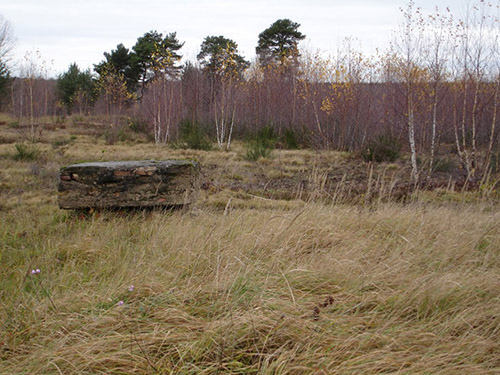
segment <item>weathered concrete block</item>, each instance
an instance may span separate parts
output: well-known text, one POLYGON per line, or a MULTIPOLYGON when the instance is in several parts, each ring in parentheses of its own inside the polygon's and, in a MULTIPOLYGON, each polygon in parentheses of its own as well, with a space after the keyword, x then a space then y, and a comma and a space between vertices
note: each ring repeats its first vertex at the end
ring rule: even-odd
POLYGON ((199 189, 199 164, 192 161, 166 160, 164 161, 127 161, 95 162, 76 164, 61 168, 58 189, 59 194, 58 199, 59 207, 63 209, 98 208, 176 206, 194 203, 198 197, 199 189))

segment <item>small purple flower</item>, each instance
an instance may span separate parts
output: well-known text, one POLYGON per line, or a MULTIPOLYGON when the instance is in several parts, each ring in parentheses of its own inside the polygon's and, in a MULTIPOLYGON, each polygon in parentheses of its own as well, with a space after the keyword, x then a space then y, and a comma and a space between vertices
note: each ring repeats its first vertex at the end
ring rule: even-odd
POLYGON ((130 285, 128 289, 129 292, 132 292, 134 289, 134 285, 130 285))
POLYGON ((35 272, 38 274, 42 271, 41 270, 37 268, 35 272))
POLYGON ((36 270, 32 269, 34 270, 31 270, 31 274, 34 275, 36 274, 36 270))
POLYGON ((122 301, 121 299, 117 304, 117 306, 122 306, 124 303, 123 299, 122 301))

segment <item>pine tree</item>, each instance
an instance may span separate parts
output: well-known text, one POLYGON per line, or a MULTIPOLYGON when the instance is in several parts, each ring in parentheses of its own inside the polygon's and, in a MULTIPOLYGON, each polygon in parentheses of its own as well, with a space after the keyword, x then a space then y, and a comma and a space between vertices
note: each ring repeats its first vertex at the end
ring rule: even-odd
POLYGON ((260 63, 264 65, 268 65, 272 63, 277 63, 281 65, 285 65, 291 62, 296 62, 299 55, 298 47, 298 43, 306 37, 298 29, 301 25, 288 19, 280 19, 275 22, 268 28, 259 34, 258 46, 256 48, 256 52, 259 57, 260 63))

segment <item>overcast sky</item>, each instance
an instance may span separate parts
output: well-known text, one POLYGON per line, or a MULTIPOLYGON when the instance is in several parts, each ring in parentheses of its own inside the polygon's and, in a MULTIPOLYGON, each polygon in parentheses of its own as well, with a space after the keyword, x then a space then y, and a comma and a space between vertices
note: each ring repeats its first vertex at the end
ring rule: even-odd
MULTIPOLYGON (((164 33, 177 32, 178 40, 186 42, 181 52, 186 58, 194 60, 204 37, 211 35, 222 35, 237 42, 241 53, 249 60, 254 58, 258 34, 278 19, 288 18, 302 25, 299 30, 307 36, 304 43, 310 49, 334 52, 345 37, 352 37, 357 39, 366 53, 373 53, 377 47, 383 49, 387 47, 392 32, 401 21, 400 7, 405 7, 407 0, 201 0, 145 0, 141 1, 123 0, 0 0, 0 13, 12 24, 17 42, 14 57, 19 60, 29 51, 38 49, 45 61, 52 62, 51 72, 53 76, 66 70, 71 62, 76 62, 81 69, 91 68, 103 59, 103 52, 113 50, 120 42, 130 49, 138 38, 151 29, 164 33)), ((464 2, 461 0, 416 0, 416 5, 430 11, 437 5, 441 9, 464 2)))

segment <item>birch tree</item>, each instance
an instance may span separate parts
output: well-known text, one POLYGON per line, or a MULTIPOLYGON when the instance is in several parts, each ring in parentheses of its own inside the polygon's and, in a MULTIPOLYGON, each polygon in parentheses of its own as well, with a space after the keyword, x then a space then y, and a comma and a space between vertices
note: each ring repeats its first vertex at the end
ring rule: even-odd
POLYGON ((26 53, 20 65, 20 88, 17 90, 18 98, 13 98, 14 110, 21 123, 23 119, 27 117, 28 121, 28 132, 24 135, 31 141, 36 141, 42 130, 42 126, 36 122, 38 118, 49 114, 49 108, 51 108, 52 94, 52 90, 48 84, 48 79, 50 75, 51 65, 42 58, 40 51, 36 50, 26 51, 26 53))
POLYGON ((245 89, 241 82, 243 72, 250 64, 238 53, 238 47, 236 42, 222 36, 208 36, 204 40, 201 46, 201 50, 197 57, 199 62, 203 69, 205 76, 210 80, 210 99, 215 125, 217 145, 220 149, 224 148, 229 149, 231 145, 237 107, 237 93, 245 89))
POLYGON ((405 9, 401 9, 403 16, 403 21, 399 31, 399 37, 395 41, 395 62, 404 87, 405 107, 405 111, 404 115, 410 148, 411 156, 411 165, 412 169, 411 176, 415 183, 418 179, 418 174, 416 139, 415 135, 416 131, 416 107, 419 100, 418 95, 419 84, 424 78, 424 72, 421 68, 422 44, 423 21, 421 9, 416 7, 414 1, 410 0, 405 9))
POLYGON ((437 145, 438 145, 438 131, 440 127, 438 116, 439 105, 442 98, 443 91, 449 65, 449 56, 451 52, 452 44, 453 17, 448 7, 443 14, 436 6, 434 14, 430 14, 426 21, 425 46, 423 51, 429 78, 431 105, 431 127, 430 156, 428 173, 430 175, 433 171, 437 145))
POLYGON ((487 168, 481 160, 478 148, 480 140, 479 133, 483 112, 488 101, 493 101, 493 114, 492 129, 488 138, 492 148, 497 116, 498 80, 496 74, 487 74, 498 64, 494 58, 497 50, 496 44, 498 40, 495 34, 498 30, 498 18, 490 13, 493 5, 481 0, 467 7, 464 18, 458 22, 455 33, 456 37, 457 52, 454 56, 453 64, 455 80, 454 105, 454 130, 456 147, 463 167, 466 172, 466 182, 474 182, 480 179, 487 168), (457 96, 461 98, 461 102, 457 101, 457 96))

